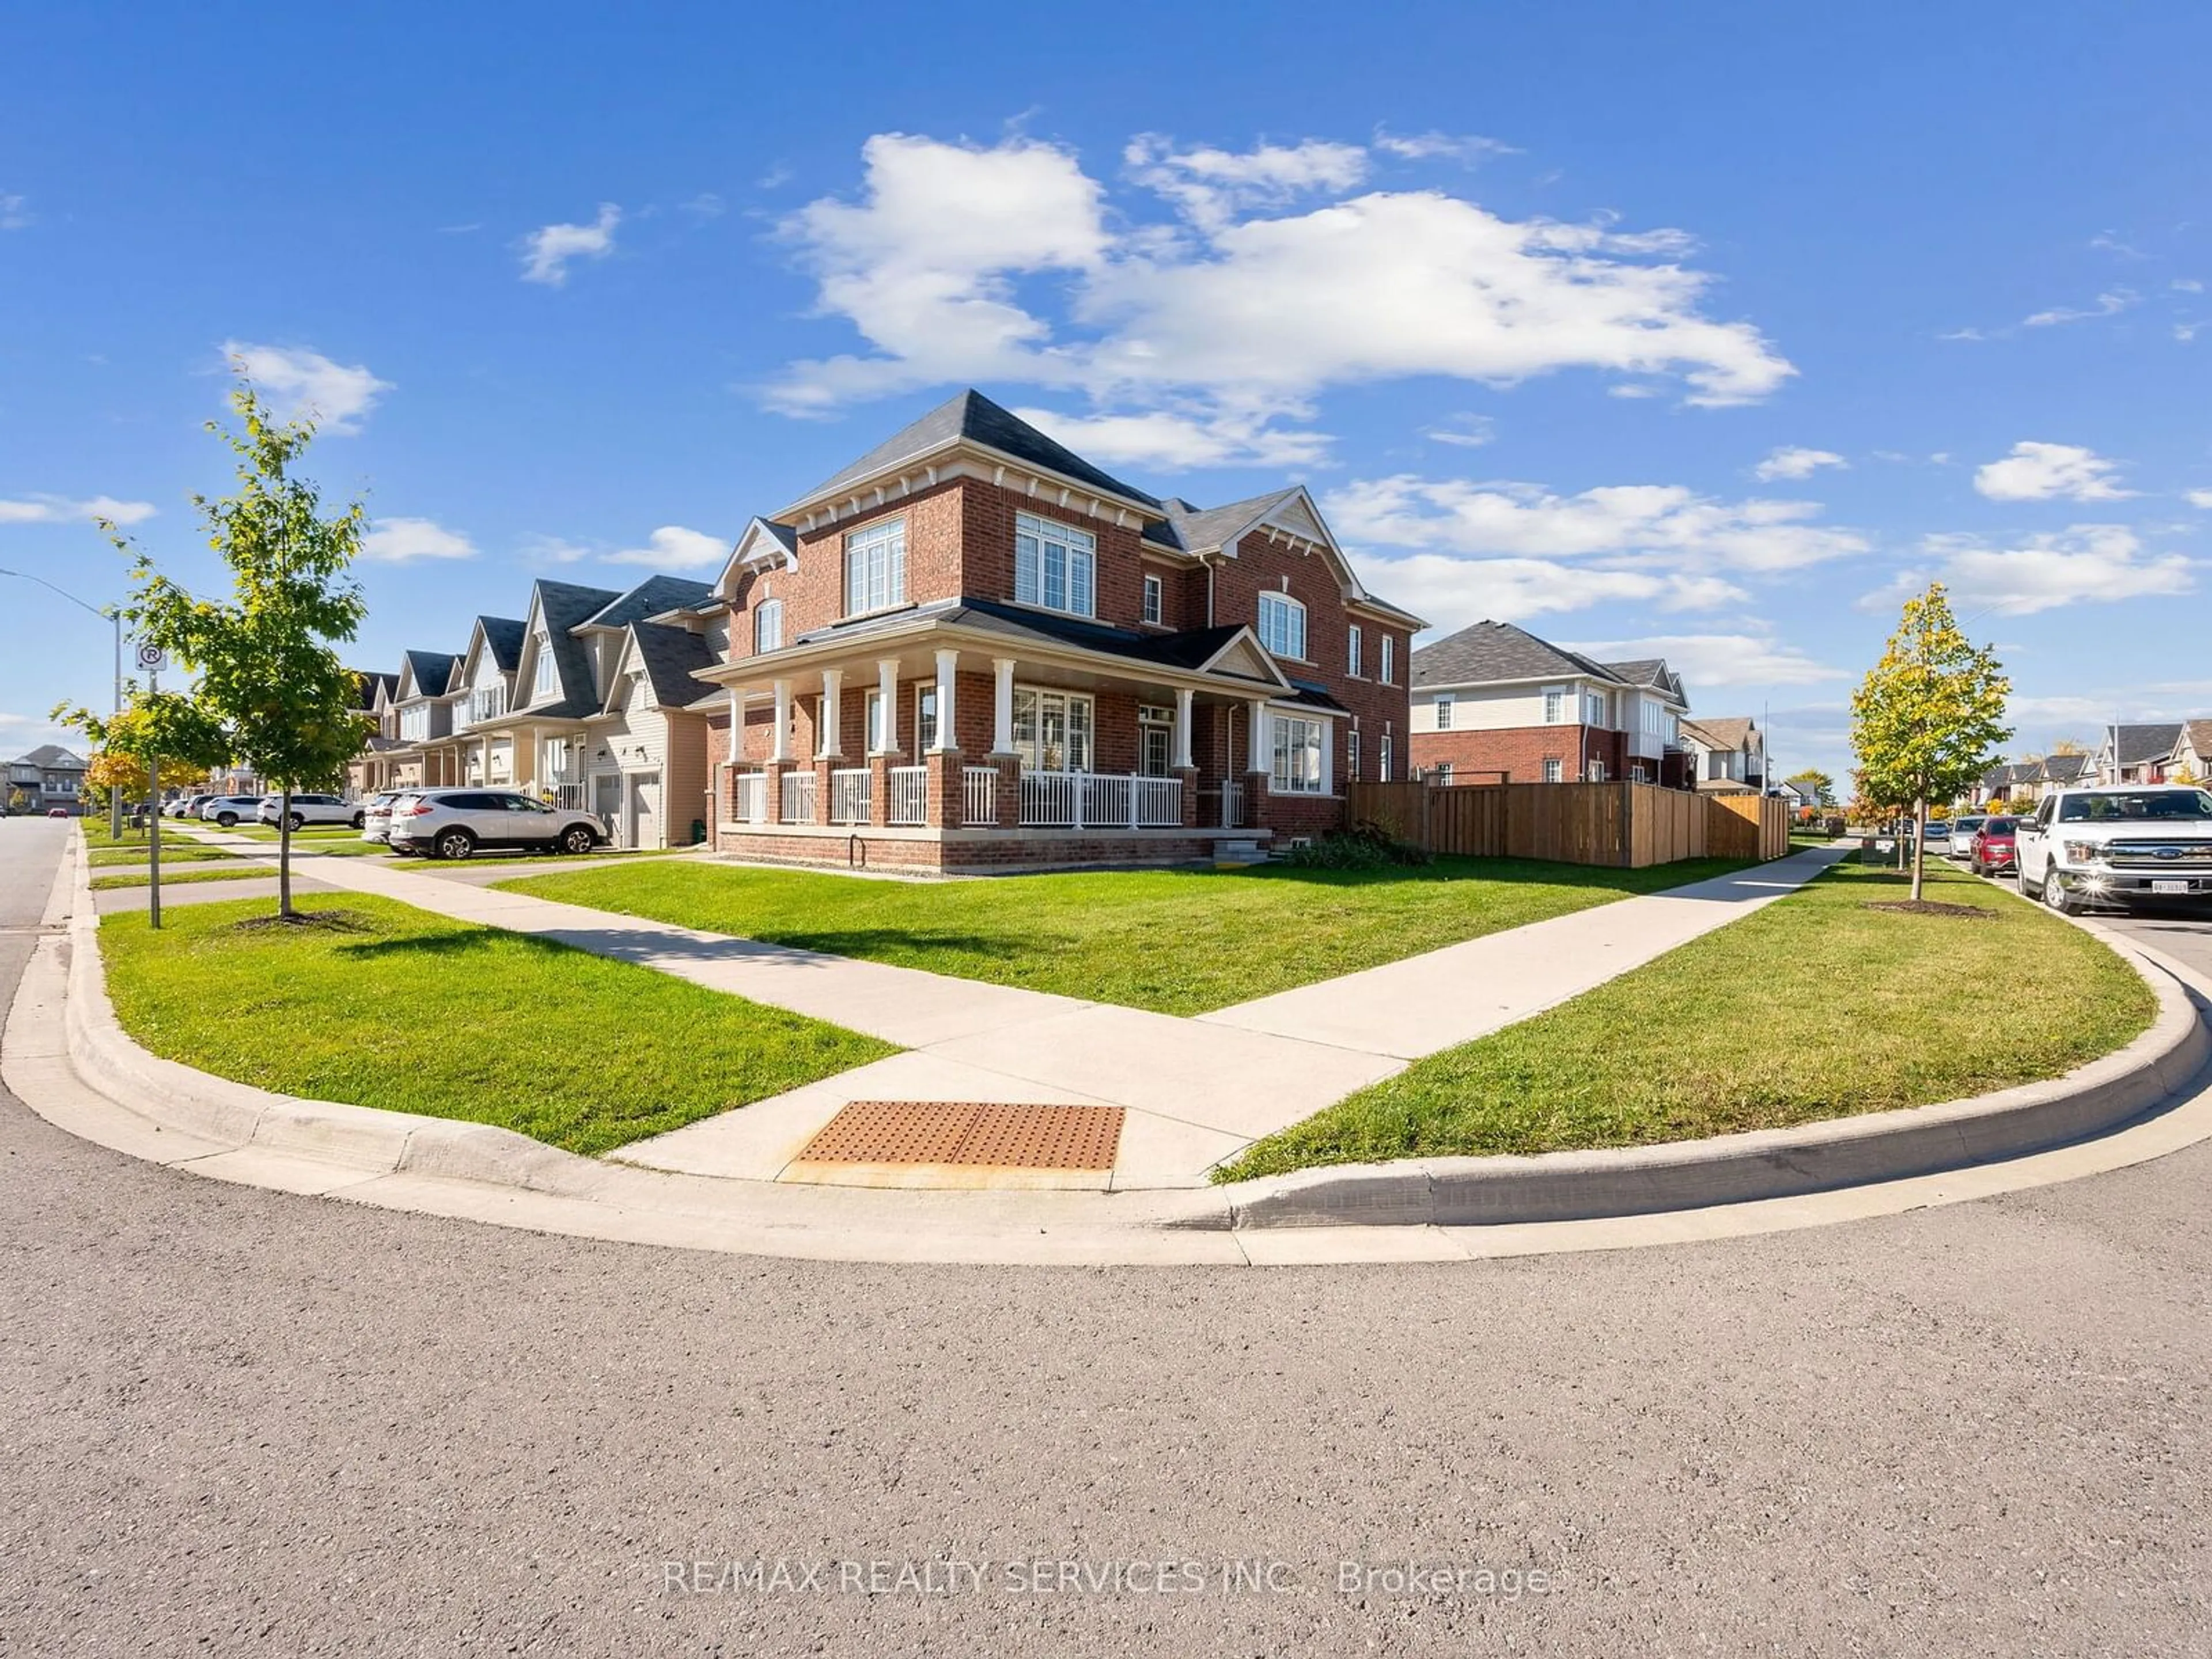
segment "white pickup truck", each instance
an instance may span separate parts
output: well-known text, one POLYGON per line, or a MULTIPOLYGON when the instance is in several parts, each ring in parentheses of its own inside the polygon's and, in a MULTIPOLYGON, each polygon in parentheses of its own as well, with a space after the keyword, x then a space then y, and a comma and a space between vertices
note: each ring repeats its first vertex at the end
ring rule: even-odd
POLYGON ((2126 904, 2144 901, 2212 901, 2212 793, 2193 785, 2164 784, 2065 789, 2044 799, 2033 817, 2021 818, 2016 833, 2016 857, 2021 891, 2063 913, 2074 914, 2094 903, 2126 904))

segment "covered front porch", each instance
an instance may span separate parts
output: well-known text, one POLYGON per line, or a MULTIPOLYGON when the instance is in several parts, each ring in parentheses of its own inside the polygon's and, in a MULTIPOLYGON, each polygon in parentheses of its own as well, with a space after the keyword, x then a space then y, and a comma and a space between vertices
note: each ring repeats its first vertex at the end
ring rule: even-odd
POLYGON ((981 651, 924 635, 922 640, 848 654, 817 668, 729 681, 732 758, 717 772, 717 847, 745 856, 798 862, 942 870, 1191 862, 1264 845, 1270 838, 1270 706, 1290 690, 1282 680, 1197 668, 981 651))

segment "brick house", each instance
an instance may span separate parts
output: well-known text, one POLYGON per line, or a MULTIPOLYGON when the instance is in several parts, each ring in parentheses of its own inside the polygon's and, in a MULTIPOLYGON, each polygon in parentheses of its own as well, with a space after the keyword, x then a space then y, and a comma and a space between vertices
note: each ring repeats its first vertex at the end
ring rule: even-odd
POLYGON ((1406 776, 1408 642, 1421 620, 1367 593, 1302 486, 1210 509, 1149 494, 1109 475, 971 389, 930 412, 778 513, 749 524, 700 616, 726 622, 726 659, 696 672, 712 685, 716 846, 750 858, 940 870, 1171 862, 1211 856, 1219 845, 1322 832, 1342 824, 1347 780, 1406 776))
POLYGON ((1689 761, 1680 728, 1688 706, 1680 679, 1661 659, 1601 663, 1506 623, 1485 620, 1421 648, 1412 655, 1411 756, 1414 768, 1437 782, 1637 781, 1690 787, 1689 761))

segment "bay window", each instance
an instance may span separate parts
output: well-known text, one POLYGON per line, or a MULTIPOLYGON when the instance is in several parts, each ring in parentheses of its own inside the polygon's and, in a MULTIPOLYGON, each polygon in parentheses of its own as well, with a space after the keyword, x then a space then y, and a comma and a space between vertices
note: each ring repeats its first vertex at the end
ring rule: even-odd
POLYGON ((1016 516, 1015 598, 1019 602, 1078 616, 1092 616, 1095 609, 1095 538, 1085 532, 1024 513, 1016 516))
POLYGON ((1277 713, 1269 716, 1269 734, 1272 738, 1271 790, 1280 793, 1322 793, 1325 787, 1323 757, 1323 722, 1277 713))
POLYGON ((1306 653, 1306 611, 1302 604, 1281 592, 1263 592, 1259 595, 1257 611, 1258 631, 1261 644, 1276 657, 1304 659, 1306 653))
POLYGON ((845 611, 848 616, 893 607, 905 603, 905 553, 903 518, 883 521, 848 535, 845 539, 845 611))

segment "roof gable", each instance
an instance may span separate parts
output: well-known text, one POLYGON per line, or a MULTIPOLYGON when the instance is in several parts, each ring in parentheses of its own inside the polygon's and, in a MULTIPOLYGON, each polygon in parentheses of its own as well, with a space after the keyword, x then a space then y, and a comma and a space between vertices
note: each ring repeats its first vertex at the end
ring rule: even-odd
POLYGON ((443 696, 451 682, 458 659, 454 654, 420 650, 404 651, 398 690, 394 700, 402 701, 443 696))
POLYGON ((624 684, 634 676, 646 685, 654 704, 669 708, 685 708, 714 688, 694 677, 697 670, 714 665, 717 659, 703 637, 680 627, 641 622, 628 627, 604 693, 604 712, 614 713, 624 699, 624 684))
POLYGON ((714 586, 715 595, 727 599, 733 594, 740 572, 749 567, 796 569, 798 562, 798 534, 794 526, 756 515, 743 532, 714 586))

